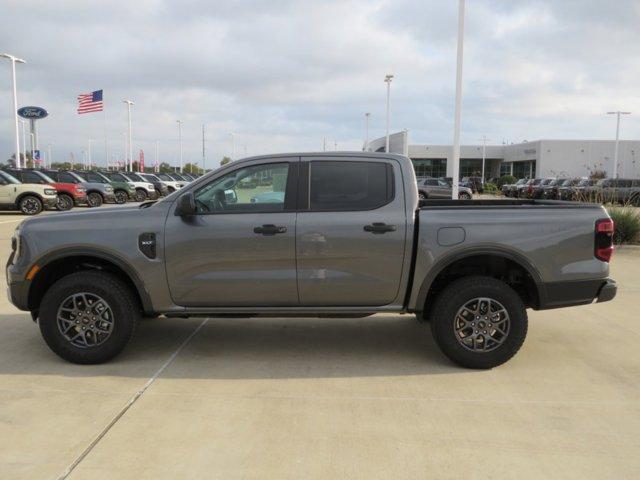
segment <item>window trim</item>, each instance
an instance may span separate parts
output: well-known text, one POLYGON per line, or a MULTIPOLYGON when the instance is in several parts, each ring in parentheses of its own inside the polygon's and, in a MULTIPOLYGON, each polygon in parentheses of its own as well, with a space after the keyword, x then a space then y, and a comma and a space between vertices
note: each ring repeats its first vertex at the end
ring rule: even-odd
POLYGON ((308 213, 324 212, 328 213, 359 212, 372 211, 377 210, 394 202, 396 198, 395 177, 394 167, 391 161, 364 158, 360 159, 346 160, 328 157, 326 158, 315 158, 302 160, 300 177, 302 181, 300 187, 298 198, 298 211, 308 213), (387 174, 387 190, 391 192, 386 201, 371 208, 331 209, 316 209, 312 210, 310 206, 310 194, 311 166, 313 162, 324 163, 328 162, 351 163, 379 163, 384 164, 387 174))
POLYGON ((226 211, 204 212, 197 212, 192 215, 196 216, 219 215, 236 215, 259 214, 268 214, 295 213, 297 210, 298 186, 299 166, 300 162, 299 157, 290 158, 268 159, 277 161, 269 161, 248 165, 239 165, 238 168, 227 170, 223 174, 212 179, 205 184, 192 191, 194 197, 202 189, 214 182, 232 173, 248 167, 254 167, 266 165, 288 164, 288 169, 287 180, 285 188, 285 198, 282 210, 274 211, 265 211, 261 210, 249 211, 226 211))

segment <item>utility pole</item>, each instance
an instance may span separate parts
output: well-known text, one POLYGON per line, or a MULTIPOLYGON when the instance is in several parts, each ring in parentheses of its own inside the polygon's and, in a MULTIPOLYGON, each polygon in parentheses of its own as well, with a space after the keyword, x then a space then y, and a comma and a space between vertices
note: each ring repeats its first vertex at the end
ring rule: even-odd
POLYGON ((88 158, 87 156, 88 162, 88 170, 90 170, 92 165, 91 148, 93 139, 89 138, 88 141, 88 158))
POLYGON ((618 178, 618 161, 619 143, 620 115, 630 115, 632 112, 618 111, 612 111, 606 113, 609 115, 616 115, 617 119, 616 126, 616 134, 614 150, 614 160, 612 178, 618 178))
MULTIPOLYGON (((49 168, 51 168, 52 158, 52 144, 50 143, 49 142, 48 147, 47 161, 49 164, 49 168)), ((45 162, 44 166, 45 168, 47 167, 46 162, 45 162)))
POLYGON ((389 154, 389 149, 390 137, 389 139, 390 131, 390 88, 391 82, 394 77, 395 76, 391 74, 387 74, 384 81, 387 85, 386 111, 386 143, 385 152, 389 154))
POLYGON ((465 0, 459 0, 458 23, 457 58, 456 81, 455 109, 454 120, 454 133, 452 157, 453 164, 452 173, 452 199, 458 199, 458 194, 460 150, 460 135, 461 113, 462 89, 463 43, 464 45, 464 22, 465 0))
POLYGON ((369 145, 369 121, 371 113, 367 112, 366 114, 365 112, 365 136, 364 151, 368 151, 369 145))
POLYGON ((184 172, 183 171, 183 154, 182 133, 182 123, 184 123, 180 120, 177 120, 178 127, 179 145, 179 151, 180 169, 180 173, 184 172))
POLYGON ((484 184, 485 178, 485 170, 486 150, 486 142, 490 140, 488 139, 487 139, 486 135, 482 135, 484 136, 480 139, 483 143, 482 152, 482 170, 481 168, 482 174, 482 181, 484 184))
POLYGON ((205 165, 206 165, 205 148, 205 126, 203 123, 202 128, 202 165, 203 173, 206 172, 205 165))
POLYGON ((156 141, 155 150, 155 155, 154 170, 157 174, 159 171, 159 141, 156 141))
MULTIPOLYGON (((9 59, 11 63, 11 72, 13 95, 13 111, 15 134, 15 164, 17 168, 21 168, 20 149, 19 134, 18 117, 17 112, 18 108, 17 103, 16 69, 15 67, 16 63, 26 63, 25 61, 7 53, 2 53, 0 57, 9 59)), ((26 164, 26 155, 25 157, 25 166, 26 164)))

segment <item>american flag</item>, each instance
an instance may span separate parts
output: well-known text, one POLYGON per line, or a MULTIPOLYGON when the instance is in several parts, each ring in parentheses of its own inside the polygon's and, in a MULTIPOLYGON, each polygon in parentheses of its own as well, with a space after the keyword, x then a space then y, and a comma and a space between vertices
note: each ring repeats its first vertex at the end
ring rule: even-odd
POLYGON ((103 110, 103 90, 99 90, 89 93, 80 94, 78 97, 78 103, 79 101, 77 112, 79 114, 89 113, 94 112, 98 112, 103 110))

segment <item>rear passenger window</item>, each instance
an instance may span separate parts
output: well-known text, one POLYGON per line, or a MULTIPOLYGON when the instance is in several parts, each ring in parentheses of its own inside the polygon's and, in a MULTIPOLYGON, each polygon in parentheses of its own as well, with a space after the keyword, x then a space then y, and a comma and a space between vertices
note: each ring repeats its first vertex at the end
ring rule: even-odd
POLYGON ((391 165, 380 162, 316 161, 310 163, 309 202, 310 211, 333 211, 370 210, 383 206, 393 198, 393 171, 391 165))

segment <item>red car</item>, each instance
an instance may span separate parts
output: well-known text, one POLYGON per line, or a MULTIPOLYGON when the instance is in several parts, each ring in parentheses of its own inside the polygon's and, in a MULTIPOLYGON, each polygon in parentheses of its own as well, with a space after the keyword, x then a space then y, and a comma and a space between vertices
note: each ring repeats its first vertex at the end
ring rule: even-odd
POLYGON ((57 206, 58 210, 69 210, 74 206, 87 205, 87 197, 86 190, 77 184, 69 183, 56 182, 41 171, 34 169, 26 169, 6 168, 5 170, 23 183, 48 184, 56 189, 58 196, 58 201, 57 206))

